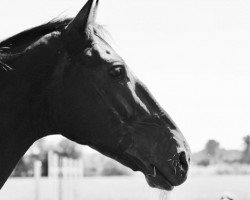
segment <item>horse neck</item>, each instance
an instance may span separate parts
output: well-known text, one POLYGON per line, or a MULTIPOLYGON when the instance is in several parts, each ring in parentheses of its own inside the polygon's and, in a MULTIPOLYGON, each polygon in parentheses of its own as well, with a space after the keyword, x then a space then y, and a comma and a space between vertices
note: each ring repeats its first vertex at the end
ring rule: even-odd
POLYGON ((25 87, 22 80, 13 80, 11 75, 9 71, 6 75, 4 83, 0 81, 1 85, 0 94, 0 149, 0 190, 3 185, 22 156, 26 151, 32 144, 36 139, 35 135, 32 132, 32 128, 30 125, 28 117, 25 111, 28 107, 28 105, 25 101, 25 97, 28 91, 24 89, 25 87))
POLYGON ((46 74, 48 75, 48 71, 44 72, 43 71, 48 69, 42 69, 38 66, 34 67, 30 62, 28 67, 22 68, 28 61, 27 57, 23 60, 21 59, 16 62, 9 62, 10 66, 14 68, 14 70, 10 72, 6 72, 7 79, 2 83, 0 79, 0 160, 0 188, 1 188, 9 176, 19 160, 27 150, 36 140, 49 134, 57 133, 53 124, 53 118, 51 113, 50 100, 49 98, 53 95, 54 90, 49 88, 49 83, 43 83, 43 75, 46 74), (41 75, 41 77, 33 77, 33 76, 41 75), (29 74, 25 73, 32 72, 29 74))

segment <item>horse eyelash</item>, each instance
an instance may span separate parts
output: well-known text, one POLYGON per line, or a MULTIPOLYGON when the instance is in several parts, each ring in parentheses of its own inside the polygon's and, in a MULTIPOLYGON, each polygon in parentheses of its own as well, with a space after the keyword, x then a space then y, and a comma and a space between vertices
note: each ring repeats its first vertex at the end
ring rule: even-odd
POLYGON ((0 66, 6 71, 11 71, 14 69, 12 68, 8 65, 0 61, 0 66))

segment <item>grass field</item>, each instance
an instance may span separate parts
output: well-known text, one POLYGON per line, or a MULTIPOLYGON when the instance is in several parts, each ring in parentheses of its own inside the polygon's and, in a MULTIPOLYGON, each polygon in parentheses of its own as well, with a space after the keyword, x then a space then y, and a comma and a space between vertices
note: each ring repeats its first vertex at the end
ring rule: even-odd
MULTIPOLYGON (((149 188, 145 180, 142 176, 134 176, 130 177, 106 177, 84 178, 80 180, 64 183, 62 196, 64 196, 63 200, 161 200, 163 195, 161 191, 149 188)), ((163 200, 219 200, 221 195, 226 192, 234 193, 237 198, 236 200, 250 200, 250 176, 244 176, 240 175, 236 176, 230 175, 224 176, 212 175, 206 176, 199 175, 195 176, 191 176, 186 183, 178 187, 163 200)), ((0 200, 37 200, 35 197, 36 193, 35 186, 37 184, 34 179, 10 178, 0 193, 0 200)), ((58 182, 55 180, 49 180, 45 178, 40 180, 40 195, 38 200, 58 200, 58 182)))

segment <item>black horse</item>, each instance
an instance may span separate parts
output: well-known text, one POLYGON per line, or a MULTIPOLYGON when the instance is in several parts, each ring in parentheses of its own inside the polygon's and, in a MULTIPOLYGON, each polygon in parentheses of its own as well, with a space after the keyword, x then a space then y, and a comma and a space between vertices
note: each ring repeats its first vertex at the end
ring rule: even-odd
POLYGON ((75 18, 55 21, 27 30, 1 42, 0 47, 0 175, 0 189, 20 158, 33 142, 45 136, 53 134, 60 134, 76 142, 89 146, 129 167, 134 170, 143 172, 150 186, 169 190, 186 181, 190 158, 190 151, 185 138, 167 114, 157 103, 146 88, 136 77, 132 75, 124 61, 111 47, 104 39, 101 26, 95 23, 98 1, 89 0, 75 18))

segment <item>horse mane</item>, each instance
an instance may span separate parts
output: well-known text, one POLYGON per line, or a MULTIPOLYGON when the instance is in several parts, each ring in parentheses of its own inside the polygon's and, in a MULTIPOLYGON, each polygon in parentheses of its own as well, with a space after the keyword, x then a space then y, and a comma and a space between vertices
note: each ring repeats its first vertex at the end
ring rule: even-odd
POLYGON ((43 36, 52 32, 56 31, 60 31, 66 27, 69 23, 72 20, 68 18, 66 19, 55 19, 49 22, 33 28, 24 31, 4 40, 0 42, 0 53, 6 54, 13 53, 18 53, 31 44, 43 36))
MULTIPOLYGON (((11 60, 11 58, 18 54, 20 54, 29 46, 40 38, 50 33, 57 31, 62 31, 69 24, 72 19, 73 18, 58 19, 56 18, 47 23, 32 28, 19 33, 6 39, 2 41, 0 41, 0 72, 1 74, 1 71, 8 71, 12 69, 12 68, 5 63, 5 60, 11 60), (2 67, 3 70, 1 70, 2 67)), ((93 34, 97 35, 100 38, 105 42, 107 43, 104 38, 104 35, 107 34, 110 36, 108 32, 101 25, 93 23, 89 25, 93 27, 94 31, 95 29, 94 33, 90 31, 87 31, 87 35, 90 36, 93 34)))
POLYGON ((14 55, 22 53, 27 47, 37 40, 45 35, 55 31, 59 31, 64 29, 72 19, 68 18, 66 19, 55 19, 49 22, 33 28, 23 31, 0 42, 0 67, 1 71, 8 71, 12 69, 11 67, 7 65, 4 61, 7 60, 11 59, 14 55))

